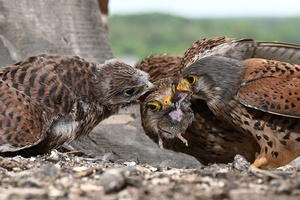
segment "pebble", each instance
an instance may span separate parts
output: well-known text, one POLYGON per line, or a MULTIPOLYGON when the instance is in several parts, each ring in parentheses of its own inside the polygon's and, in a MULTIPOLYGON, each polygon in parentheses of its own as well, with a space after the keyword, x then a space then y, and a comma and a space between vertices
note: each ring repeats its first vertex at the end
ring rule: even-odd
POLYGON ((122 169, 113 168, 111 169, 107 169, 103 174, 101 178, 101 183, 104 189, 105 193, 109 193, 116 192, 120 191, 125 185, 126 182, 123 173, 122 169))
POLYGON ((227 164, 215 164, 190 169, 182 168, 176 168, 168 166, 153 166, 145 164, 140 164, 134 161, 120 161, 118 162, 104 161, 100 157, 96 158, 83 157, 65 154, 55 151, 53 153, 40 156, 27 158, 19 157, 8 158, 0 157, 0 199, 64 199, 71 200, 84 199, 99 199, 103 200, 122 199, 202 199, 231 199, 235 200, 240 199, 251 199, 255 200, 264 199, 280 199, 295 200, 300 198, 300 172, 293 164, 274 170, 258 172, 260 174, 249 173, 247 167, 249 164, 243 158, 237 157, 233 163, 227 164))
POLYGON ((236 169, 240 171, 248 171, 249 167, 250 167, 250 163, 242 156, 240 155, 236 155, 234 158, 234 162, 233 160, 232 164, 235 170, 236 169))

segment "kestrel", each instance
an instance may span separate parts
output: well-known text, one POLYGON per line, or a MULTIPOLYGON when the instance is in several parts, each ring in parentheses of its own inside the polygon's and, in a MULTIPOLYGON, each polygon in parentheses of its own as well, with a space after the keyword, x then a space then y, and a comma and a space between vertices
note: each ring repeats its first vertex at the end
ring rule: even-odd
POLYGON ((282 60, 289 60, 296 63, 299 62, 300 47, 297 45, 273 42, 260 42, 250 39, 235 40, 223 37, 207 39, 198 40, 191 45, 182 58, 177 55, 173 55, 151 56, 137 64, 137 67, 149 73, 151 81, 158 85, 156 91, 152 92, 141 106, 142 124, 147 135, 153 140, 165 148, 189 154, 198 159, 201 163, 206 164, 210 162, 217 162, 226 163, 231 162, 236 154, 242 154, 248 161, 253 162, 255 158, 255 154, 261 150, 256 140, 250 135, 243 134, 215 116, 208 107, 205 101, 200 99, 191 101, 194 118, 186 131, 183 131, 187 124, 184 120, 185 116, 190 116, 186 103, 177 104, 179 99, 182 103, 187 101, 182 101, 174 92, 173 85, 177 83, 177 78, 170 80, 167 79, 159 80, 166 77, 178 77, 182 70, 200 58, 215 55, 221 55, 236 58, 241 60, 257 56, 282 60), (172 118, 169 113, 179 108, 184 111, 182 121, 179 122, 172 118), (169 135, 160 133, 159 126, 180 127, 181 122, 182 133, 178 134, 179 128, 173 128, 174 132, 169 131, 169 135), (160 106, 159 110, 151 110, 153 101, 160 106), (164 105, 165 99, 169 103, 168 108, 164 105))
POLYGON ((147 135, 162 148, 173 150, 179 152, 185 153, 194 157, 203 164, 216 163, 225 163, 232 162, 236 154, 243 155, 246 159, 253 162, 255 158, 255 152, 259 151, 259 147, 255 140, 249 137, 245 137, 234 129, 230 129, 227 124, 217 119, 207 106, 204 101, 198 101, 202 106, 196 107, 190 104, 190 97, 183 93, 177 92, 173 89, 177 82, 177 78, 163 78, 153 83, 156 85, 156 90, 149 94, 145 100, 141 105, 141 113, 142 125, 147 135))
POLYGON ((118 112, 119 108, 135 101, 145 93, 153 89, 154 85, 149 80, 149 75, 122 62, 115 59, 108 60, 103 64, 98 64, 87 61, 79 57, 75 56, 66 57, 54 55, 42 55, 31 57, 9 67, 0 69, 0 103, 2 110, 0 117, 0 151, 2 155, 22 155, 27 156, 43 153, 53 148, 57 148, 65 142, 69 142, 76 139, 80 136, 88 134, 94 127, 104 119, 118 112))
POLYGON ((269 60, 258 58, 253 58, 244 60, 240 60, 219 56, 211 56, 200 59, 183 70, 182 77, 183 77, 178 85, 178 90, 191 90, 193 99, 200 99, 205 101, 212 112, 220 119, 229 124, 245 136, 254 138, 260 146, 260 151, 253 164, 254 167, 269 168, 276 168, 287 164, 300 155, 300 122, 299 118, 300 114, 299 104, 300 100, 300 66, 295 64, 273 60, 269 60))

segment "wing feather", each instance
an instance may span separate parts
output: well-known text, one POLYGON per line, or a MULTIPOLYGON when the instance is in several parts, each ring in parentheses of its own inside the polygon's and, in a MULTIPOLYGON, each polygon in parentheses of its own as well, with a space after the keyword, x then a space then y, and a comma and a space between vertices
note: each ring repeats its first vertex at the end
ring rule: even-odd
POLYGON ((247 70, 240 88, 237 93, 237 98, 239 102, 246 106, 267 112, 280 115, 299 118, 300 116, 300 66, 288 63, 271 60, 257 59, 249 59, 245 61, 247 65, 247 70))

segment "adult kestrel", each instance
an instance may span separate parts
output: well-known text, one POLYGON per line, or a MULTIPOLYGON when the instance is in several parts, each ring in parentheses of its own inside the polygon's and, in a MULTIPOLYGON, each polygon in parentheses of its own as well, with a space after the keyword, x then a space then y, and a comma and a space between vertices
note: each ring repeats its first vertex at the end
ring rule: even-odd
POLYGON ((141 106, 142 124, 147 135, 157 143, 166 148, 189 154, 197 158, 201 163, 206 164, 210 162, 222 162, 226 163, 232 161, 236 154, 242 154, 248 161, 253 162, 255 158, 255 154, 260 151, 259 145, 251 135, 246 136, 223 121, 218 119, 210 110, 204 100, 192 101, 192 109, 194 114, 194 118, 186 131, 178 135, 179 128, 173 128, 181 126, 182 131, 188 123, 183 120, 179 122, 172 118, 169 113, 179 108, 184 111, 183 118, 190 115, 185 103, 178 104, 178 100, 185 102, 174 93, 173 86, 177 81, 176 79, 159 81, 166 77, 176 77, 180 74, 181 70, 200 58, 215 55, 221 55, 236 58, 241 60, 257 56, 282 60, 289 60, 296 63, 299 62, 300 47, 297 45, 273 42, 259 42, 249 39, 234 40, 229 38, 219 37, 220 38, 205 39, 199 40, 191 45, 182 58, 177 55, 173 55, 151 56, 137 64, 137 67, 148 72, 152 81, 157 85, 156 91, 152 92, 141 106), (169 131, 169 135, 160 133, 159 126, 166 130, 167 126, 172 127, 175 132, 169 131), (158 110, 153 107, 153 101, 160 107, 158 110), (164 102, 170 102, 167 109, 164 102), (151 107, 156 110, 151 110, 151 107), (177 107, 175 106, 177 101, 177 107))
POLYGON ((43 153, 53 148, 57 148, 65 142, 69 142, 83 135, 87 134, 99 123, 104 119, 118 112, 119 108, 128 104, 136 100, 145 93, 154 88, 153 84, 149 82, 149 75, 143 72, 115 59, 108 60, 103 64, 98 64, 90 62, 76 56, 65 57, 54 55, 42 55, 31 57, 9 67, 0 69, 0 105, 2 109, 0 116, 0 151, 2 155, 16 155, 16 154, 28 156, 43 153))
POLYGON ((173 91, 177 82, 177 78, 163 78, 153 83, 156 85, 156 90, 149 94, 145 100, 141 105, 141 113, 142 125, 147 135, 162 148, 173 150, 179 152, 185 153, 194 157, 203 164, 216 163, 225 163, 232 162, 236 154, 242 155, 248 160, 253 162, 255 158, 255 154, 260 148, 254 139, 244 136, 237 131, 231 128, 225 123, 217 119, 213 113, 209 109, 204 101, 198 101, 197 105, 202 104, 198 107, 194 106, 194 102, 190 105, 190 98, 187 94, 173 91))
POLYGON ((300 155, 300 122, 299 118, 300 114, 299 104, 300 100, 300 66, 295 64, 288 63, 275 60, 269 60, 257 58, 241 60, 218 56, 211 56, 200 59, 183 70, 181 80, 178 89, 183 90, 189 90, 193 92, 193 99, 200 99, 205 101, 212 112, 222 120, 228 123, 245 136, 251 136, 256 140, 260 147, 260 151, 253 164, 254 167, 269 168, 276 168, 287 164, 300 155))

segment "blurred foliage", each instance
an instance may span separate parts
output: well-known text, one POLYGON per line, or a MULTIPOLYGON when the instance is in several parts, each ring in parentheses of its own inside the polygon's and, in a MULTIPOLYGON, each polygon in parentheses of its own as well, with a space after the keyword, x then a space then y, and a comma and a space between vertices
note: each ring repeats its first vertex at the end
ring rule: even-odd
POLYGON ((300 18, 235 18, 213 19, 188 19, 170 15, 158 14, 140 14, 138 15, 114 15, 109 17, 109 36, 113 52, 115 56, 126 55, 135 55, 140 58, 143 58, 150 54, 175 53, 181 54, 189 47, 191 43, 198 39, 220 36, 225 36, 233 38, 252 38, 258 40, 287 42, 300 44, 300 18))

